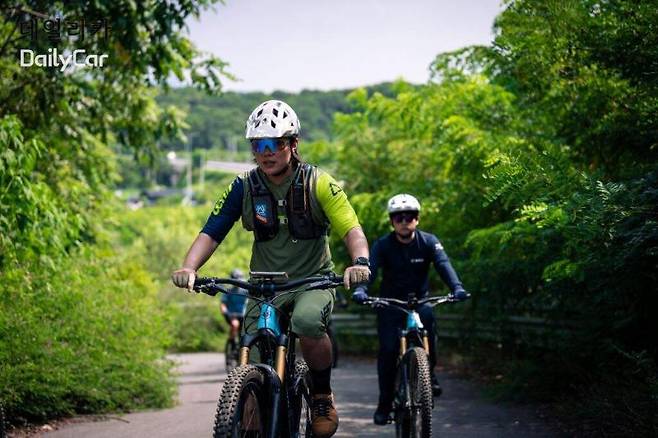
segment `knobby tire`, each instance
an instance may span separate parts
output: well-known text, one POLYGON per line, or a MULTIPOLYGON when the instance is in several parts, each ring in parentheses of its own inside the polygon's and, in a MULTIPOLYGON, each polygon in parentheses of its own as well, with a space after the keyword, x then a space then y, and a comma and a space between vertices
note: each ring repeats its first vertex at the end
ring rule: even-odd
POLYGON ((406 354, 400 367, 406 367, 408 380, 404 382, 400 368, 398 375, 396 391, 405 393, 405 388, 408 384, 409 392, 409 403, 406 409, 399 409, 396 415, 396 436, 400 438, 430 438, 432 434, 432 412, 433 402, 429 362, 426 352, 421 348, 415 347, 406 354))
POLYGON ((256 367, 252 365, 244 365, 234 368, 223 385, 216 411, 213 438, 258 438, 266 436, 268 423, 267 390, 263 373, 256 367))

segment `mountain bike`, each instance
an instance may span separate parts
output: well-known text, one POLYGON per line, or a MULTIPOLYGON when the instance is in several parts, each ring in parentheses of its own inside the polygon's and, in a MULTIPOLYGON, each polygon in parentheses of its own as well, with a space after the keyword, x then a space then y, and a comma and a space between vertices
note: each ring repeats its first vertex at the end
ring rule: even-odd
POLYGON ((252 272, 249 282, 233 279, 211 278, 196 278, 194 289, 213 296, 219 293, 228 293, 223 285, 233 285, 247 290, 249 299, 260 307, 256 333, 244 334, 240 341, 239 364, 228 376, 221 391, 216 412, 213 437, 311 437, 311 401, 309 368, 303 359, 296 359, 295 350, 296 335, 289 328, 288 315, 274 304, 275 298, 291 292, 329 289, 343 284, 343 278, 334 274, 315 276, 289 282, 286 272, 252 272), (257 363, 248 363, 251 348, 257 348, 260 358, 257 363))
POLYGON ((414 293, 410 293, 407 301, 390 298, 371 297, 362 304, 375 308, 380 307, 392 307, 408 314, 405 328, 400 330, 399 336, 400 352, 397 364, 395 386, 395 396, 393 404, 393 417, 396 427, 396 437, 403 438, 428 438, 432 436, 432 417, 433 401, 429 360, 429 340, 427 332, 424 328, 417 310, 419 306, 427 304, 433 307, 440 304, 458 302, 463 301, 450 296, 430 297, 421 299, 417 299, 414 293))
MULTIPOLYGON (((232 337, 230 335, 227 338, 224 350, 225 356, 225 369, 228 374, 237 366, 239 359, 239 345, 240 339, 238 334, 232 337)), ((230 326, 230 324, 232 319, 239 319, 241 328, 243 317, 245 316, 240 313, 227 313, 226 318, 230 326)), ((240 329, 236 332, 239 333, 240 329)))

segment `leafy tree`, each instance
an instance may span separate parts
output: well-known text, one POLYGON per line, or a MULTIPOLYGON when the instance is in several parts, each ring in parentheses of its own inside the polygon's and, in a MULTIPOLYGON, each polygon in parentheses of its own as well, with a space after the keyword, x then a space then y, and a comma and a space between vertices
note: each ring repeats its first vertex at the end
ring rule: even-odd
POLYGON ((187 17, 196 16, 213 2, 208 0, 177 2, 137 2, 126 0, 111 2, 17 0, 0 15, 0 199, 0 272, 5 288, 0 299, 0 394, 11 421, 41 419, 64 414, 169 405, 173 386, 162 356, 169 341, 165 312, 156 305, 154 284, 135 256, 117 253, 112 245, 110 221, 117 207, 109 191, 117 177, 115 150, 131 151, 137 158, 152 159, 158 154, 157 142, 164 137, 182 135, 182 113, 175 108, 156 105, 155 92, 172 74, 183 80, 186 70, 195 86, 207 92, 219 92, 226 65, 218 58, 202 55, 181 32, 187 17), (106 39, 100 33, 75 40, 67 38, 52 42, 42 35, 31 42, 20 31, 32 17, 41 26, 46 18, 104 20, 111 26, 106 39), (104 68, 62 68, 19 67, 19 52, 28 48, 40 55, 55 47, 61 55, 83 48, 87 54, 108 54, 104 68))
POLYGON ((429 83, 416 90, 399 83, 394 99, 357 90, 350 97, 357 110, 336 117, 336 148, 340 155, 339 176, 345 179, 363 223, 371 239, 388 230, 383 201, 397 192, 416 194, 422 202, 421 227, 439 233, 473 296, 466 312, 473 330, 481 324, 497 328, 504 352, 533 365, 509 374, 524 377, 514 389, 535 388, 541 396, 555 398, 561 389, 576 388, 580 403, 585 400, 598 411, 579 409, 575 414, 592 418, 609 433, 655 435, 658 350, 649 333, 656 332, 655 312, 658 268, 656 202, 658 172, 655 68, 658 63, 654 28, 657 10, 652 1, 622 2, 518 0, 505 2, 505 10, 496 20, 496 37, 492 47, 470 47, 436 57, 429 83), (572 327, 548 328, 537 345, 523 342, 523 335, 506 322, 518 315, 540 317, 572 327))
POLYGON ((654 28, 658 14, 654 1, 636 1, 603 2, 591 0, 549 1, 507 1, 507 8, 496 20, 497 35, 492 50, 497 56, 495 80, 517 93, 520 107, 531 122, 528 127, 537 134, 568 144, 579 163, 610 177, 627 177, 658 158, 655 146, 657 136, 654 116, 658 107, 655 72, 658 61, 657 38, 654 28))
MULTIPOLYGON (((205 1, 172 4, 161 2, 136 3, 128 1, 96 3, 73 1, 60 4, 38 1, 18 1, 0 18, 0 102, 0 117, 11 132, 3 137, 3 150, 15 156, 16 139, 21 138, 24 146, 40 156, 32 161, 31 179, 23 179, 23 187, 13 184, 2 196, 30 191, 31 182, 46 184, 52 191, 59 210, 51 222, 71 236, 68 243, 73 243, 90 225, 97 209, 103 202, 107 184, 116 178, 111 150, 117 143, 131 149, 139 156, 154 157, 158 138, 168 135, 180 135, 182 113, 173 107, 161 108, 154 101, 154 85, 164 85, 171 74, 183 79, 183 71, 190 70, 193 83, 205 91, 218 91, 220 87, 219 76, 225 72, 225 63, 214 57, 203 57, 180 32, 187 16, 195 16, 211 2, 205 1), (83 49, 90 54, 107 54, 108 65, 103 68, 81 69, 64 72, 57 68, 19 67, 18 50, 28 47, 39 53, 46 53, 52 43, 43 37, 30 42, 20 35, 21 23, 33 17, 42 20, 56 15, 62 19, 105 19, 111 26, 107 40, 98 34, 76 41, 65 38, 55 45, 61 54, 74 49, 83 49)), ((37 211, 40 205, 28 196, 19 203, 2 202, 3 217, 17 217, 16 209, 37 211)), ((27 214, 24 219, 33 218, 33 222, 24 224, 23 228, 42 226, 38 222, 39 214, 27 214)), ((0 231, 1 236, 16 237, 17 227, 3 227, 0 231)), ((2 173, 8 176, 13 166, 20 166, 23 161, 7 161, 2 173)), ((22 245, 21 239, 9 238, 16 245, 22 245)), ((4 247, 2 254, 10 254, 4 247)))

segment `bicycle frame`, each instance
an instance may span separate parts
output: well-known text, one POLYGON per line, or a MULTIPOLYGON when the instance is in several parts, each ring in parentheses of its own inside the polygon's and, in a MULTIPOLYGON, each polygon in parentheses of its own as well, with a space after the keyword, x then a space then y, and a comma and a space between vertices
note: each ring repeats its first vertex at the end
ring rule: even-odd
POLYGON ((407 341, 412 335, 416 334, 421 340, 422 345, 427 354, 429 354, 429 339, 426 331, 418 313, 415 309, 408 310, 407 312, 406 328, 400 331, 400 352, 399 356, 401 359, 409 347, 407 341))
MULTIPOLYGON (((272 342, 276 347, 274 358, 274 367, 263 362, 253 364, 264 372, 266 383, 272 390, 270 394, 270 412, 275 413, 281 412, 281 388, 287 386, 286 397, 286 416, 281 419, 289 423, 293 415, 291 411, 292 407, 289 402, 291 391, 296 391, 293 385, 286 386, 286 364, 295 362, 294 341, 295 337, 282 332, 276 309, 267 302, 262 302, 257 323, 256 333, 242 335, 240 343, 240 350, 239 365, 248 365, 250 349, 260 342, 272 342)), ((270 415, 270 422, 268 426, 268 436, 275 437, 280 429, 280 415, 270 415)), ((289 430, 294 425, 288 424, 289 430)))

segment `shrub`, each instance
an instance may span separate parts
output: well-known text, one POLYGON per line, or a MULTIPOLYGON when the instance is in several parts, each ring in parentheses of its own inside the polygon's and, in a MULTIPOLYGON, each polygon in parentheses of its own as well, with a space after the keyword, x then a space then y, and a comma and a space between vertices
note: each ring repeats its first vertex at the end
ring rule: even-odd
POLYGON ((165 314, 156 299, 155 288, 148 274, 127 255, 118 255, 109 249, 79 249, 69 257, 56 260, 56 268, 28 260, 4 276, 5 291, 0 298, 0 364, 0 393, 9 417, 14 420, 40 421, 55 416, 154 407, 170 406, 175 387, 169 373, 171 364, 164 359, 165 347, 169 341, 165 314))

